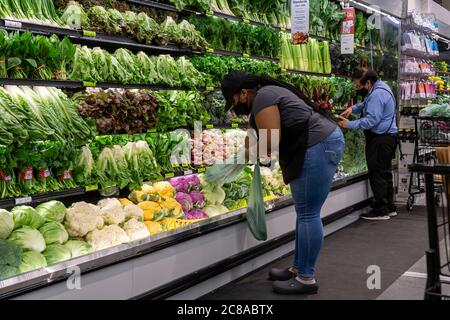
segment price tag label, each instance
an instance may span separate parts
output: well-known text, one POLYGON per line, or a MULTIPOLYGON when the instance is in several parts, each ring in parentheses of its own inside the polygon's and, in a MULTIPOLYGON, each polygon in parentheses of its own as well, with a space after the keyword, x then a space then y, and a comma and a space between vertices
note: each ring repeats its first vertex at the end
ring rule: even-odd
POLYGON ((157 132, 156 128, 154 128, 147 130, 147 133, 156 133, 157 132))
POLYGON ((288 71, 286 69, 282 68, 281 71, 281 73, 285 73, 288 71))
POLYGON ((282 27, 281 28, 280 27, 281 31, 286 31, 286 28, 282 27))
POLYGON ((236 123, 232 123, 231 126, 231 128, 237 128, 240 126, 236 123))
POLYGON ((243 23, 246 24, 250 24, 250 20, 247 19, 243 19, 243 23))
POLYGON ((206 15, 209 16, 213 16, 214 15, 214 11, 210 10, 206 12, 206 15))
POLYGON ((175 176, 176 175, 172 172, 170 173, 166 173, 165 176, 166 180, 168 178, 171 178, 175 176))
POLYGON ((96 37, 96 32, 93 31, 83 30, 83 35, 87 37, 96 37))
POLYGON ((215 127, 211 124, 207 124, 206 127, 206 129, 212 129, 215 127))
POLYGON ((245 53, 243 53, 242 57, 245 58, 249 59, 248 58, 250 57, 249 54, 245 53))
POLYGON ((184 173, 184 175, 190 175, 194 172, 191 170, 185 170, 184 173))
POLYGON ((89 185, 91 186, 86 186, 85 188, 86 192, 93 191, 99 190, 98 189, 98 185, 89 185))
POLYGON ((198 168, 197 172, 200 173, 201 173, 205 172, 205 168, 198 168))
POLYGON ((216 51, 212 48, 208 48, 207 51, 209 53, 213 53, 216 51))
POLYGON ((32 202, 32 197, 22 197, 20 198, 16 198, 15 200, 15 204, 18 205, 30 203, 32 202))
POLYGON ((207 88, 206 86, 206 91, 214 91, 214 87, 208 86, 207 88))
POLYGON ((4 22, 6 27, 19 28, 19 29, 22 28, 22 23, 17 21, 4 20, 6 21, 4 22))
POLYGON ((96 87, 96 83, 95 82, 83 81, 83 86, 86 87, 96 87))

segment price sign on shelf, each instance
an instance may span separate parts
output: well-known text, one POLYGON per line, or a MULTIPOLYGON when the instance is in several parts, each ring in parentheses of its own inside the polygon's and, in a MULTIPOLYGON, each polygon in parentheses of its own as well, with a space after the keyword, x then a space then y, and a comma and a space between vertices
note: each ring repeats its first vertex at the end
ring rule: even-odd
POLYGON ((352 8, 346 8, 342 11, 347 15, 344 19, 341 24, 341 54, 354 54, 355 42, 354 43, 355 20, 355 8, 351 7, 352 8))
POLYGON ((291 0, 291 35, 293 44, 304 44, 308 42, 309 38, 309 0, 291 0))
POLYGON ((21 29, 22 27, 22 23, 17 21, 5 20, 4 21, 5 27, 9 27, 21 29))
POLYGON ((83 86, 86 87, 96 87, 96 83, 95 82, 83 81, 83 86))
POLYGON ((166 180, 168 178, 171 178, 175 176, 176 175, 172 172, 170 173, 166 173, 165 176, 166 180))
POLYGON ((198 168, 197 172, 200 173, 201 173, 205 172, 205 168, 198 168))
POLYGON ((191 170, 185 170, 184 173, 184 175, 190 175, 194 172, 191 170))
POLYGON ((89 185, 91 186, 86 186, 85 190, 87 191, 85 192, 94 191, 98 190, 98 185, 89 185))
POLYGON ((231 128, 237 128, 240 126, 236 123, 232 123, 234 124, 231 124, 231 128))
POLYGON ((87 30, 83 30, 83 35, 86 37, 96 37, 96 32, 87 30))
POLYGON ((20 198, 16 198, 15 201, 15 205, 20 205, 30 203, 32 202, 32 197, 22 197, 20 198))

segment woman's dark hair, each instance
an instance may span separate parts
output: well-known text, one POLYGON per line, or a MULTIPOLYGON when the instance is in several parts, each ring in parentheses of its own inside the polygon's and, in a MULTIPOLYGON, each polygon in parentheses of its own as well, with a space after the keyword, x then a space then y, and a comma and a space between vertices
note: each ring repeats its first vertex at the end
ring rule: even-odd
POLYGON ((227 102, 227 106, 231 107, 234 95, 244 89, 255 89, 257 90, 265 86, 269 86, 270 85, 282 87, 289 90, 302 100, 315 111, 321 114, 334 122, 335 120, 332 114, 320 108, 320 106, 315 103, 294 86, 286 82, 267 76, 259 76, 241 71, 232 71, 223 78, 222 85, 222 92, 227 102))

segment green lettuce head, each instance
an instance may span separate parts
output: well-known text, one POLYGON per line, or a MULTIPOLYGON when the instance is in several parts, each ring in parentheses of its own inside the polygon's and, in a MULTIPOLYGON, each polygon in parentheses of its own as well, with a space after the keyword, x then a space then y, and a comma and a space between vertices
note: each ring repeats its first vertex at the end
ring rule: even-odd
POLYGON ((80 256, 85 255, 91 252, 92 250, 92 246, 86 242, 79 240, 69 240, 65 245, 71 252, 71 257, 74 258, 80 256))
POLYGON ((23 273, 27 272, 48 266, 45 258, 41 253, 34 251, 27 251, 23 253, 22 258, 22 262, 20 266, 19 267, 20 272, 23 273))
POLYGON ((14 221, 12 216, 7 210, 1 209, 0 210, 0 239, 5 240, 3 239, 7 239, 13 230, 14 228, 14 221))
POLYGON ((24 250, 30 250, 38 252, 44 251, 46 247, 45 241, 43 237, 39 231, 35 229, 28 226, 24 226, 12 232, 8 240, 12 242, 24 250))
POLYGON ((43 203, 36 207, 36 210, 39 215, 45 219, 45 221, 55 221, 61 223, 63 222, 66 214, 66 208, 62 202, 54 200, 51 201, 43 203))
POLYGON ((68 233, 62 224, 54 221, 53 222, 49 222, 43 225, 39 230, 39 231, 43 236, 47 245, 54 244, 54 243, 63 244, 67 241, 69 236, 68 233))
POLYGON ((19 228, 23 226, 27 226, 31 227, 35 229, 39 229, 45 222, 44 218, 39 215, 34 208, 27 206, 18 206, 13 208, 11 212, 13 216, 13 219, 15 224, 15 228, 19 228))
POLYGON ((58 244, 51 244, 53 245, 49 245, 43 253, 46 259, 48 265, 52 265, 57 263, 63 261, 71 259, 71 252, 69 248, 64 245, 58 244))

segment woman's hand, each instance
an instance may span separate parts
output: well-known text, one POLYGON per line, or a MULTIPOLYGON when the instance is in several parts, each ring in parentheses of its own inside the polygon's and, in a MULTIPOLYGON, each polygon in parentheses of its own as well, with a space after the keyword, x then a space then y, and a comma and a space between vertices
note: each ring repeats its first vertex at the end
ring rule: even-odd
POLYGON ((340 116, 346 118, 347 118, 351 115, 353 111, 352 107, 347 108, 343 113, 342 112, 340 116))
POLYGON ((349 120, 346 118, 342 116, 340 116, 340 120, 338 121, 338 125, 342 128, 348 128, 348 126, 349 120))

